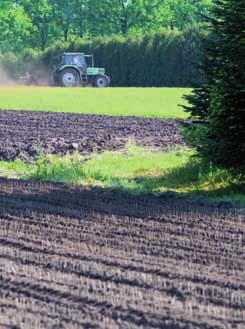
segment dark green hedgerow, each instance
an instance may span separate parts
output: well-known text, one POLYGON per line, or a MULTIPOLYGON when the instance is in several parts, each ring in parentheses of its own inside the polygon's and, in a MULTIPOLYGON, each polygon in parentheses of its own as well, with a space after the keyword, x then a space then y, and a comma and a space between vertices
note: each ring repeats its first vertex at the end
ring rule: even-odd
POLYGON ((200 72, 196 64, 200 61, 202 54, 200 43, 201 36, 205 33, 203 28, 197 26, 183 32, 164 30, 143 36, 132 36, 128 37, 118 36, 96 38, 92 40, 81 39, 68 43, 57 44, 53 47, 47 49, 45 52, 37 53, 32 50, 26 50, 22 55, 18 57, 10 55, 2 59, 4 65, 13 75, 20 71, 29 70, 39 68, 51 71, 57 60, 57 56, 65 51, 78 52, 93 53, 95 57, 96 66, 105 67, 107 72, 112 77, 112 86, 148 86, 159 87, 163 86, 174 87, 183 87, 192 86, 192 84, 203 81, 203 77, 200 72))

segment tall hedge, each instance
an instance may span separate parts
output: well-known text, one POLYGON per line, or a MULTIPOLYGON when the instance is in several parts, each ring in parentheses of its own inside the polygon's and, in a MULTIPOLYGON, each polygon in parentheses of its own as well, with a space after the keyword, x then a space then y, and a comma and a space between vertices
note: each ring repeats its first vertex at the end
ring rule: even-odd
MULTIPOLYGON (((57 55, 67 51, 72 52, 82 52, 94 54, 96 66, 105 67, 108 75, 110 75, 113 86, 145 86, 159 87, 163 86, 176 87, 190 86, 203 80, 203 76, 195 64, 201 55, 200 44, 200 35, 204 33, 198 26, 192 28, 185 32, 171 31, 162 31, 142 36, 134 36, 128 37, 118 36, 98 38, 91 40, 80 39, 66 44, 58 44, 48 49, 39 55, 39 66, 46 69, 47 67, 51 71, 57 60, 57 55)), ((30 51, 25 53, 24 65, 17 65, 18 68, 25 69, 25 59, 27 59, 30 66, 30 51)), ((37 66, 37 56, 34 56, 34 62, 37 66)))
POLYGON ((113 86, 170 86, 190 86, 194 82, 198 82, 203 78, 195 65, 196 58, 199 54, 199 43, 200 33, 198 29, 193 29, 184 33, 164 31, 150 35, 126 38, 118 36, 107 39, 95 39, 91 42, 81 40, 61 47, 57 47, 49 49, 44 53, 42 58, 45 65, 50 65, 57 54, 63 51, 79 51, 94 54, 96 65, 104 67, 111 77, 113 86))

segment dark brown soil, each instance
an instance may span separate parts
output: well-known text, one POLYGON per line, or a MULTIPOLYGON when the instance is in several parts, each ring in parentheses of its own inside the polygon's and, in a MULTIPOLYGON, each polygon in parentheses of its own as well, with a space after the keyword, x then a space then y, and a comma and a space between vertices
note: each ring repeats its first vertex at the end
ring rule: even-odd
POLYGON ((0 328, 41 329, 75 329, 86 328, 123 329, 146 328, 187 329, 243 328, 245 304, 244 295, 245 288, 244 277, 245 264, 243 255, 244 217, 237 211, 219 210, 207 207, 199 207, 174 198, 146 196, 135 196, 116 191, 111 192, 95 189, 70 187, 60 184, 28 182, 0 179, 0 328))
POLYGON ((0 160, 12 160, 18 157, 24 160, 36 157, 37 153, 44 152, 61 155, 71 152, 78 151, 83 153, 100 152, 106 150, 115 150, 122 149, 129 140, 133 140, 137 145, 160 149, 164 149, 177 144, 184 144, 178 128, 178 122, 174 120, 150 119, 131 117, 121 117, 90 115, 81 115, 65 113, 54 113, 23 111, 6 111, 0 110, 0 160))

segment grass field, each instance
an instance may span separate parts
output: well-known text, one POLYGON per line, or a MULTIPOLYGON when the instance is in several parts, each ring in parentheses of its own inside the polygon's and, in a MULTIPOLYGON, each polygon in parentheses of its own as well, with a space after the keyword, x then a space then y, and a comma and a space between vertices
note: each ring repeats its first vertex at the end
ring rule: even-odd
POLYGON ((109 88, 105 89, 85 88, 75 88, 71 89, 44 87, 0 87, 0 109, 29 110, 82 113, 90 114, 136 116, 166 118, 184 118, 188 117, 179 104, 184 104, 185 102, 182 98, 184 94, 189 93, 191 89, 183 88, 109 88))

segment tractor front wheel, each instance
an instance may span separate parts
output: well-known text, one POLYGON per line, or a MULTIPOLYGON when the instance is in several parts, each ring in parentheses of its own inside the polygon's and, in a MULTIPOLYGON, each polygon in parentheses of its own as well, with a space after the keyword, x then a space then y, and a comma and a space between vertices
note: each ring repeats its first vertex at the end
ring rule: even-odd
POLYGON ((108 76, 104 75, 97 75, 94 79, 94 86, 100 88, 105 88, 109 86, 110 82, 110 80, 108 76))
POLYGON ((59 74, 59 85, 65 87, 75 87, 79 85, 81 83, 79 75, 77 71, 73 69, 63 69, 59 74))

